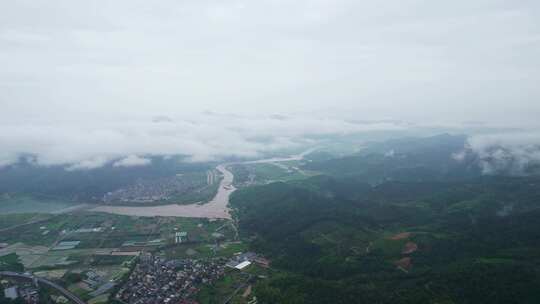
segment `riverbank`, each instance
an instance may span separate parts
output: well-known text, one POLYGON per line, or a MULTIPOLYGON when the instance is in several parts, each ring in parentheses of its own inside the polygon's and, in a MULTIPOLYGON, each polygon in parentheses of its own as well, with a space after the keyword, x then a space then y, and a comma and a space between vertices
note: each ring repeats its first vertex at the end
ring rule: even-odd
MULTIPOLYGON (((181 204, 173 204, 154 206, 141 207, 133 206, 101 206, 90 209, 90 211, 101 212, 123 215, 148 217, 159 216, 187 217, 200 218, 231 219, 230 210, 228 206, 230 196, 236 189, 233 184, 234 175, 227 167, 232 164, 220 164, 216 168, 223 176, 216 194, 212 200, 204 204, 200 203, 187 205, 181 204)), ((290 161, 303 159, 306 154, 310 153, 314 149, 311 149, 301 154, 292 156, 285 158, 274 158, 243 162, 247 164, 266 163, 273 163, 290 161)))
POLYGON ((188 217, 195 218, 208 218, 231 219, 228 206, 230 195, 237 189, 232 185, 234 176, 227 168, 225 164, 223 164, 215 167, 223 176, 216 194, 212 200, 204 204, 193 204, 187 205, 173 204, 156 206, 142 207, 118 206, 101 206, 91 209, 91 211, 134 216, 141 216, 145 217, 160 216, 188 217))

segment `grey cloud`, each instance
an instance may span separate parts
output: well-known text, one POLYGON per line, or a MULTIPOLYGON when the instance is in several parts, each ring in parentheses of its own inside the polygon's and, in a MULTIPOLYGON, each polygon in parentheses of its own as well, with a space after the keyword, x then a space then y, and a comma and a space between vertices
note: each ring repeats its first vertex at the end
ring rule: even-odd
POLYGON ((132 114, 200 112, 205 109, 254 113, 279 109, 293 113, 347 113, 353 111, 359 117, 383 116, 415 121, 468 120, 521 122, 526 120, 533 121, 540 115, 539 95, 540 66, 536 54, 540 53, 539 1, 467 0, 448 1, 390 0, 385 2, 344 0, 254 1, 162 1, 158 4, 145 1, 54 1, 44 4, 24 0, 0 2, 0 39, 0 80, 2 112, 0 118, 17 122, 23 119, 63 118, 76 115, 121 116, 127 111, 132 114))
POLYGON ((194 161, 215 160, 230 156, 255 157, 262 153, 305 143, 305 135, 338 134, 376 129, 400 129, 408 126, 391 122, 406 121, 413 125, 459 125, 462 120, 517 127, 537 126, 540 115, 540 60, 540 2, 531 0, 426 1, 416 0, 363 1, 351 0, 246 1, 236 0, 166 0, 155 3, 140 0, 96 1, 59 0, 43 2, 22 1, 0 1, 0 151, 0 166, 15 162, 22 153, 35 154, 40 165, 63 164, 77 169, 94 167, 132 155, 168 155, 184 153, 194 161))

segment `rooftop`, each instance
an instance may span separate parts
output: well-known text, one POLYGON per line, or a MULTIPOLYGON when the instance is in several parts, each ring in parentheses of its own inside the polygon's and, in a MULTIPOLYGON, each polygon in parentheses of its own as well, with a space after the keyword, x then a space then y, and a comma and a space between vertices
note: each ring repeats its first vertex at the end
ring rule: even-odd
POLYGON ((243 262, 242 262, 235 266, 235 268, 241 270, 250 265, 251 265, 251 262, 249 261, 245 261, 243 262))

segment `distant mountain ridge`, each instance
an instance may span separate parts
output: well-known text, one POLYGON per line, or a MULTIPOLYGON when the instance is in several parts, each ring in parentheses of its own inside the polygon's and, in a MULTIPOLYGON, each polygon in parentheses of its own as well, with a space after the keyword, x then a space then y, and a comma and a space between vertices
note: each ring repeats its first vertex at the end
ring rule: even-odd
POLYGON ((463 135, 452 135, 444 134, 425 138, 407 138, 367 144, 366 148, 355 154, 341 158, 309 162, 303 167, 308 170, 319 171, 334 176, 355 176, 363 179, 371 184, 375 184, 390 180, 414 181, 429 180, 441 180, 480 176, 481 171, 474 158, 458 161, 451 156, 463 150, 466 143, 467 137, 463 135))
MULTIPOLYGON (((413 137, 396 139, 380 142, 367 143, 361 151, 352 155, 337 158, 321 157, 316 155, 312 161, 305 164, 303 168, 307 170, 319 171, 332 176, 354 176, 372 184, 393 180, 401 181, 454 180, 473 178, 488 174, 507 175, 523 175, 540 173, 540 164, 533 161, 525 164, 519 162, 524 158, 514 154, 503 147, 494 146, 490 148, 495 153, 479 154, 468 145, 468 136, 462 135, 441 134, 429 137, 413 137), (519 174, 515 168, 519 168, 519 174)), ((537 152, 540 153, 540 147, 537 152)))

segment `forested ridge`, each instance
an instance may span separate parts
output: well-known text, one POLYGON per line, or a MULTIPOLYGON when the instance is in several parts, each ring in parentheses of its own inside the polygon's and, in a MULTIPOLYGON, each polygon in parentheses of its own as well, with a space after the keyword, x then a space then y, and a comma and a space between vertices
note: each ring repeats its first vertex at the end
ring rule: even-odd
POLYGON ((483 175, 474 159, 457 164, 449 158, 459 147, 462 138, 443 136, 424 144, 412 144, 388 164, 381 155, 387 146, 355 156, 315 161, 305 167, 321 170, 323 174, 306 180, 275 183, 242 189, 233 195, 231 202, 242 235, 249 240, 252 249, 263 253, 271 259, 275 274, 254 287, 260 303, 540 303, 540 176, 483 175), (395 173, 397 168, 408 171, 406 177, 395 173), (451 142, 436 149, 439 140, 451 142), (427 170, 414 170, 422 166, 427 170))

